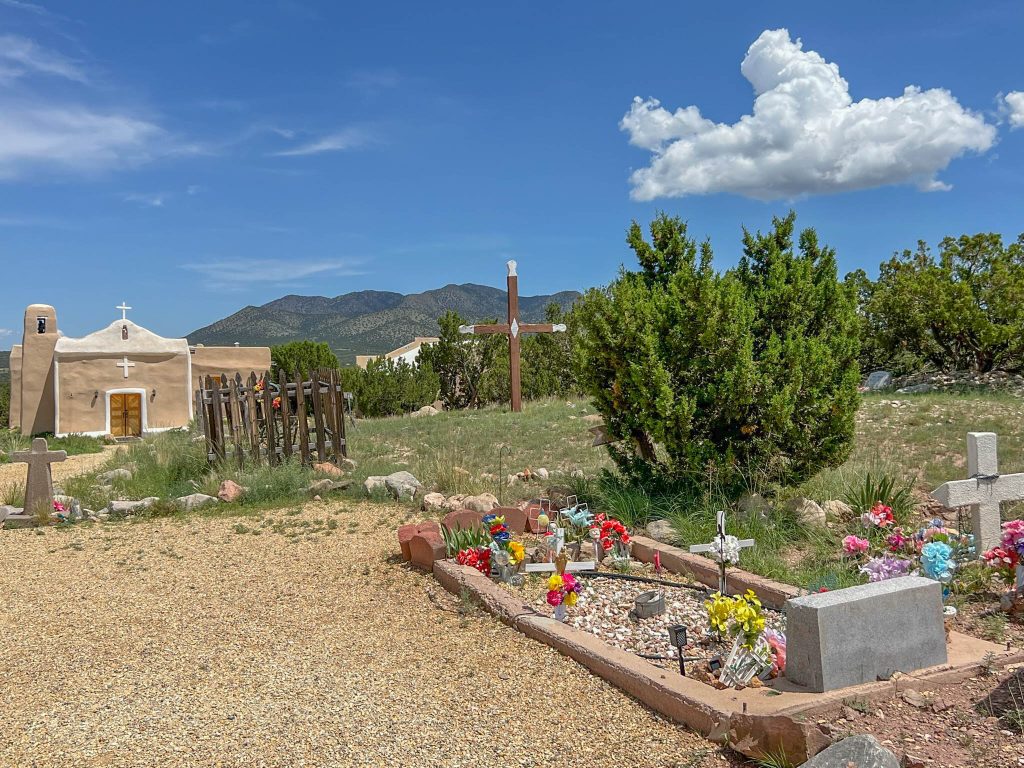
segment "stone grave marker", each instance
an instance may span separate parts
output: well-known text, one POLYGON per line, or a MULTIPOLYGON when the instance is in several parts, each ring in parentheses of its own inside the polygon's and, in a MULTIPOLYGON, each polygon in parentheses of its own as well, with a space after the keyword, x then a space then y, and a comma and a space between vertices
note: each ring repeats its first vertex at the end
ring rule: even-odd
MULTIPOLYGON (((50 451, 45 438, 38 437, 32 440, 31 450, 11 453, 12 462, 28 463, 28 470, 25 497, 24 517, 34 517, 42 504, 48 512, 52 510, 53 498, 52 474, 50 464, 54 462, 64 462, 68 456, 65 450, 50 451)), ((19 516, 9 514, 8 520, 19 516)))
POLYGON ((787 650, 786 679, 813 692, 822 692, 887 679, 897 672, 910 673, 947 662, 941 583, 922 577, 906 576, 823 593, 816 593, 788 600, 785 607, 787 620, 787 650))
POLYGON ((751 539, 741 540, 726 534, 725 523, 725 511, 719 510, 716 516, 717 532, 713 541, 708 544, 693 545, 688 549, 692 553, 701 553, 710 552, 719 565, 719 594, 727 596, 727 589, 726 570, 728 565, 738 564, 740 551, 744 548, 752 547, 756 543, 751 539))
POLYGON ((967 468, 969 479, 947 482, 932 492, 932 496, 946 508, 970 507, 974 539, 975 555, 980 558, 984 552, 1000 543, 1001 537, 1000 502, 1024 500, 1024 473, 1001 475, 998 470, 997 447, 997 434, 987 432, 972 432, 967 434, 968 457, 967 468))

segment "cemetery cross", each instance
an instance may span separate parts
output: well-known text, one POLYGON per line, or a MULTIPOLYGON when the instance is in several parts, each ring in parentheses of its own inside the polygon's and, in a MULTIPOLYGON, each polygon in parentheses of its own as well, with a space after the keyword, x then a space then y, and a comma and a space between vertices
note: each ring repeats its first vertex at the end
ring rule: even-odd
POLYGON ((967 468, 969 479, 947 482, 932 492, 932 496, 947 509, 969 506, 971 510, 975 555, 980 558, 984 552, 999 544, 1001 540, 1000 503, 1024 499, 1024 473, 1000 475, 998 471, 997 448, 997 434, 988 432, 971 432, 967 434, 968 454, 967 468))
POLYGON ((725 511, 719 510, 716 516, 717 531, 714 540, 708 544, 693 545, 688 550, 693 553, 713 552, 719 565, 719 594, 727 596, 726 568, 729 562, 738 561, 740 549, 754 546, 755 542, 751 539, 739 540, 732 536, 727 536, 725 528, 725 511))
POLYGON ((566 331, 565 324, 535 323, 520 323, 519 318, 517 263, 513 260, 507 261, 508 318, 506 323, 471 325, 460 326, 459 333, 481 335, 504 334, 509 338, 511 407, 512 412, 521 412, 520 337, 521 333, 549 333, 566 331))
POLYGON ((14 452, 10 460, 29 464, 25 495, 25 513, 31 515, 35 514, 41 504, 45 504, 48 510, 52 508, 53 498, 52 476, 50 466, 51 462, 64 462, 68 456, 65 450, 49 451, 45 438, 38 437, 33 440, 30 451, 14 452))

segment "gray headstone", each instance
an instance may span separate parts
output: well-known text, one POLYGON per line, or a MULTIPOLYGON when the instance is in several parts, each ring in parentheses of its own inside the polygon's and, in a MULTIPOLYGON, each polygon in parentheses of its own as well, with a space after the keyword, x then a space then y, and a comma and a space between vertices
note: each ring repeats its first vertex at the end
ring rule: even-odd
POLYGON ((787 601, 787 663, 785 675, 788 680, 815 692, 822 692, 888 678, 897 671, 906 673, 946 663, 947 657, 942 609, 942 587, 938 582, 921 577, 909 576, 829 592, 812 594, 787 601))
POLYGON ((892 374, 887 371, 873 371, 868 376, 865 385, 866 389, 873 391, 888 389, 892 386, 892 374))
POLYGON ((858 768, 900 768, 900 762, 893 753, 883 747, 874 736, 866 735, 856 735, 844 739, 821 752, 804 764, 802 768, 847 768, 851 766, 858 768))

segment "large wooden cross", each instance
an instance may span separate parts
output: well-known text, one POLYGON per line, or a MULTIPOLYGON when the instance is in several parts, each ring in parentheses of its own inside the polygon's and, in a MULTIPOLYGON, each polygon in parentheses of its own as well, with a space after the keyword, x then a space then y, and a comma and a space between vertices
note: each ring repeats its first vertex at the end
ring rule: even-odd
POLYGON ((993 433, 972 432, 967 435, 968 450, 967 469, 969 476, 967 480, 952 481, 945 483, 932 492, 932 496, 947 509, 968 506, 971 510, 975 555, 980 558, 984 552, 1000 543, 1002 535, 1001 530, 1000 503, 1024 499, 1024 473, 1010 474, 1000 474, 998 469, 997 448, 997 435, 993 433))
POLYGON ((520 336, 524 333, 541 333, 564 332, 567 327, 563 324, 539 323, 521 323, 519 319, 517 261, 511 260, 507 262, 508 274, 507 280, 508 292, 508 319, 506 323, 459 326, 460 333, 481 335, 498 334, 506 334, 509 340, 510 362, 511 408, 513 412, 521 412, 520 336))

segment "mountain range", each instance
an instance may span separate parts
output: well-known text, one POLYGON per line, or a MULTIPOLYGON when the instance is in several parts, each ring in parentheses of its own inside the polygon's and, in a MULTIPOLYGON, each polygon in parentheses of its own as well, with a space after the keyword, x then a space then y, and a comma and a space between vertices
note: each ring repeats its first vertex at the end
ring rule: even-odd
MULTIPOLYGON (((474 284, 451 285, 411 295, 380 291, 361 291, 333 297, 288 295, 260 306, 248 306, 230 316, 187 334, 189 344, 259 346, 280 344, 295 340, 326 341, 343 364, 353 364, 356 355, 384 353, 410 342, 417 336, 433 336, 439 333, 438 319, 445 311, 454 310, 469 322, 479 322, 507 317, 507 292, 492 287, 474 284)), ((566 291, 550 295, 520 297, 520 316, 526 323, 543 321, 547 305, 553 302, 567 310, 581 294, 574 291, 566 291)))

